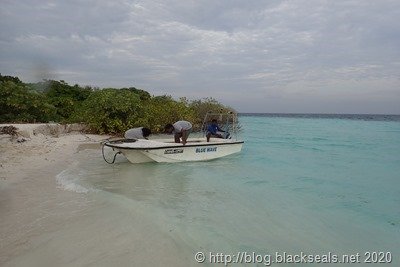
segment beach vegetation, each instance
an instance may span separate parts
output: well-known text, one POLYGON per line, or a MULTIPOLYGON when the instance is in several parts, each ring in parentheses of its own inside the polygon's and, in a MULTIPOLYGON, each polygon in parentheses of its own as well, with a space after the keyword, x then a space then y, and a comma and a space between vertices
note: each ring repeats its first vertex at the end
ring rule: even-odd
POLYGON ((79 108, 74 113, 71 117, 71 120, 75 122, 80 122, 88 125, 90 129, 97 133, 105 133, 118 134, 132 127, 138 127, 139 126, 140 111, 142 108, 139 95, 128 90, 122 90, 110 88, 105 89, 92 92, 88 98, 83 101, 79 108))
POLYGON ((233 109, 224 105, 212 98, 207 98, 196 100, 190 100, 184 97, 177 100, 168 95, 155 96, 144 90, 135 87, 98 89, 90 86, 70 85, 64 81, 45 80, 37 83, 24 83, 17 77, 0 75, 0 122, 38 122, 81 123, 86 124, 92 133, 121 134, 129 128, 142 126, 150 128, 155 133, 162 132, 166 124, 181 120, 191 121, 195 130, 200 128, 204 117, 207 112, 215 113, 233 111, 233 109))
POLYGON ((56 116, 57 109, 47 101, 46 96, 36 91, 32 90, 26 85, 20 82, 11 80, 7 80, 5 81, 0 81, 0 123, 11 122, 46 122, 54 120, 56 116))
POLYGON ((223 113, 225 114, 229 112, 236 112, 233 108, 226 106, 222 104, 215 99, 211 97, 190 101, 189 108, 195 112, 196 122, 197 123, 202 123, 202 121, 207 113, 223 113))
POLYGON ((186 102, 180 100, 176 101, 171 96, 165 95, 160 96, 156 96, 151 98, 147 101, 145 103, 142 116, 142 124, 147 125, 151 128, 153 132, 162 132, 166 124, 175 122, 179 120, 195 121, 196 117, 195 113, 186 102))
POLYGON ((42 88, 41 90, 45 95, 48 102, 56 108, 56 121, 67 121, 75 111, 81 103, 91 95, 92 91, 92 87, 81 87, 78 85, 71 86, 64 81, 59 81, 47 80, 40 83, 34 84, 33 85, 34 88, 42 88))

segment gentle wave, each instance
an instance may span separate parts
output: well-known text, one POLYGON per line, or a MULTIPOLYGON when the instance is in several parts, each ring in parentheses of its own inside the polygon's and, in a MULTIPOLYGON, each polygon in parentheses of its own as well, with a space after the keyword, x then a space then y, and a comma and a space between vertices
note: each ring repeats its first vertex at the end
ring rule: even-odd
POLYGON ((66 169, 60 173, 56 176, 56 180, 58 185, 58 188, 68 191, 79 193, 84 193, 95 192, 99 190, 97 190, 93 188, 87 188, 77 183, 79 181, 79 177, 72 175, 69 173, 69 169, 66 169))

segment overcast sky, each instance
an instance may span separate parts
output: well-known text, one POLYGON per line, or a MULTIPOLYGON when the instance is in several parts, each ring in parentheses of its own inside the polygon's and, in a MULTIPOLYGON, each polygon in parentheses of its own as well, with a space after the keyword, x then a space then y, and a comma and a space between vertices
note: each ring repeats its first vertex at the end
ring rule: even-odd
POLYGON ((0 0, 0 72, 4 75, 18 76, 27 83, 47 78, 66 81, 71 84, 89 85, 101 87, 135 87, 144 89, 155 95, 166 94, 193 99, 211 96, 241 112, 358 113, 383 113, 400 114, 400 0, 295 0, 291 1, 265 0, 177 0, 119 1, 115 0, 81 1, 69 1, 0 0))

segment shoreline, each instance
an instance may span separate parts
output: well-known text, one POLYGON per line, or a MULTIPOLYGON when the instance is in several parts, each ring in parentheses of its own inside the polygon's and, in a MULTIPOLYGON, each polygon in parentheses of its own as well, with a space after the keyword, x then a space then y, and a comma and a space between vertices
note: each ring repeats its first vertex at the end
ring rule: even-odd
POLYGON ((42 133, 31 134, 37 127, 48 128, 48 124, 23 124, 14 126, 30 134, 27 141, 19 142, 15 139, 11 142, 11 136, 0 135, 0 266, 126 266, 130 265, 145 266, 190 266, 192 262, 182 255, 182 248, 174 237, 157 222, 158 216, 138 205, 125 203, 121 209, 120 200, 109 200, 104 193, 81 193, 68 190, 58 183, 56 176, 83 158, 79 153, 83 150, 92 150, 100 155, 100 146, 97 152, 97 144, 109 136, 85 134, 75 132, 46 135, 42 133), (114 252, 109 256, 110 244, 114 252))
POLYGON ((55 213, 56 206, 70 199, 79 199, 84 202, 85 196, 60 189, 55 178, 63 170, 74 161, 74 156, 81 144, 97 144, 108 136, 82 134, 76 131, 61 132, 58 128, 59 124, 4 124, 0 126, 11 125, 18 128, 18 138, 8 135, 0 134, 0 209, 1 213, 0 228, 0 265, 4 264, 21 254, 28 252, 31 248, 31 240, 45 231, 56 228, 73 211, 72 207, 64 207, 55 213))

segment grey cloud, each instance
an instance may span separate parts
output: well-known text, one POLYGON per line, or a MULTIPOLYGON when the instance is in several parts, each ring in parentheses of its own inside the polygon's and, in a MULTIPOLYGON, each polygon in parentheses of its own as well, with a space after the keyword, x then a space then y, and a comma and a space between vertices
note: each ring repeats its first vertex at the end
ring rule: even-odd
POLYGON ((177 1, 26 1, 4 1, 0 10, 0 72, 17 76, 23 79, 35 79, 31 67, 43 62, 60 78, 72 83, 89 84, 102 87, 115 86, 138 86, 157 94, 167 93, 174 96, 203 97, 213 96, 242 111, 328 112, 325 107, 331 112, 400 113, 400 108, 395 102, 400 102, 399 89, 400 57, 398 48, 400 44, 399 2, 390 0, 374 1, 349 0, 333 1, 306 0, 302 1, 177 1))

